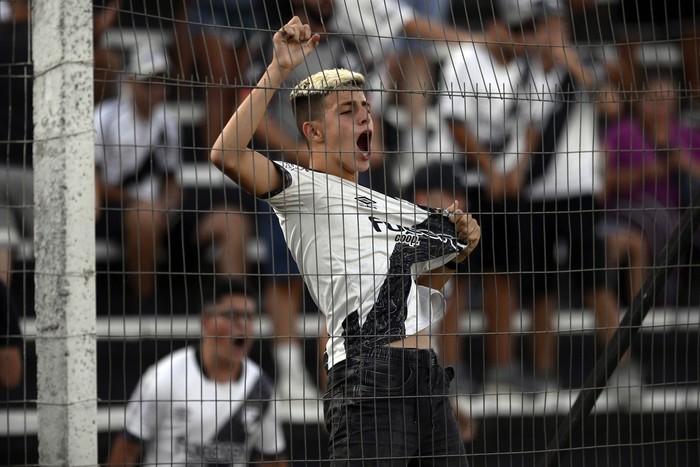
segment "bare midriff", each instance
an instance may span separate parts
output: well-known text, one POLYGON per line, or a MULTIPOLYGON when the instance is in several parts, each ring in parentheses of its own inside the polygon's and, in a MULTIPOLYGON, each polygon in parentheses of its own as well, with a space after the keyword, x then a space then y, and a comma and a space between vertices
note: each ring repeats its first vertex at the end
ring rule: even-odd
POLYGON ((408 336, 401 340, 390 343, 389 346, 394 347, 406 348, 429 349, 431 348, 430 337, 427 328, 415 334, 408 336))

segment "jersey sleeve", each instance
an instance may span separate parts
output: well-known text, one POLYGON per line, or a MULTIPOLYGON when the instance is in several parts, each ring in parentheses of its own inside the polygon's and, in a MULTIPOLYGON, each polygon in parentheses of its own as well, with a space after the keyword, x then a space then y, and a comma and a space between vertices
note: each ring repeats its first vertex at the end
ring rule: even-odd
POLYGON ((268 202, 277 212, 300 212, 312 203, 315 193, 312 177, 309 170, 288 162, 283 162, 273 161, 282 175, 283 179, 283 186, 281 190, 272 192, 259 197, 268 202))
POLYGON ((134 390, 126 407, 125 422, 125 432, 131 437, 143 441, 151 441, 155 436, 157 422, 156 418, 157 412, 157 375, 156 366, 154 365, 147 370, 144 374, 134 390))

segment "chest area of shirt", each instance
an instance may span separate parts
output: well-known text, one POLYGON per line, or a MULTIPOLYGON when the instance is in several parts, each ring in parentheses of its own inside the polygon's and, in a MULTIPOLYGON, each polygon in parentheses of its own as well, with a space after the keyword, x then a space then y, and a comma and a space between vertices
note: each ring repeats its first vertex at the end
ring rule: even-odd
POLYGON ((342 235, 347 239, 355 238, 354 245, 362 252, 373 254, 380 250, 392 251, 398 243, 412 247, 418 247, 422 242, 426 243, 431 241, 450 242, 454 239, 454 231, 444 232, 429 227, 426 222, 429 216, 429 212, 422 208, 395 198, 391 198, 383 196, 376 197, 366 194, 360 194, 342 205, 328 208, 330 213, 335 212, 335 220, 331 217, 330 224, 332 237, 342 235))

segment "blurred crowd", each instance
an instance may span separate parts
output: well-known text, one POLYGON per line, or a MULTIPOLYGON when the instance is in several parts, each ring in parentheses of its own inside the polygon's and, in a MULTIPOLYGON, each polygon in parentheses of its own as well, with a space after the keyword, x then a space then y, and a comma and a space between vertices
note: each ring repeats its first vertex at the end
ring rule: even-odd
MULTIPOLYGON (((318 48, 274 97, 264 124, 256 131, 255 148, 275 159, 307 164, 306 149, 292 116, 289 91, 300 79, 323 69, 341 67, 367 74, 375 121, 380 121, 380 137, 373 137, 373 168, 361 181, 376 190, 436 207, 448 207, 454 200, 478 218, 483 230, 480 249, 445 291, 450 311, 434 334, 444 365, 456 368, 455 394, 486 392, 541 392, 574 385, 560 370, 554 324, 557 309, 583 307, 594 311, 599 346, 607 344, 687 209, 692 206, 700 175, 700 127, 695 124, 700 88, 699 33, 691 15, 677 2, 663 2, 647 11, 628 0, 612 3, 589 0, 383 0, 289 0, 282 2, 243 0, 186 0, 167 2, 169 9, 156 18, 149 4, 111 0, 94 4, 96 227, 97 237, 121 246, 125 283, 122 307, 107 313, 170 315, 175 307, 162 301, 157 292, 177 264, 185 273, 244 283, 272 324, 276 395, 281 401, 318 401, 323 390, 322 368, 308 370, 308 361, 322 362, 319 355, 307 359, 296 322, 310 307, 299 272, 285 245, 277 220, 267 205, 221 183, 193 188, 182 182, 183 167, 208 162, 208 149, 239 102, 263 73, 272 53, 272 35, 293 14, 323 36, 318 48), (459 322, 476 308, 484 311, 484 375, 475 374, 465 353, 459 322), (677 48, 678 62, 651 61, 646 48, 661 41, 677 48), (148 31, 126 49, 114 47, 124 29, 148 31), (521 310, 532 317, 532 331, 523 338, 512 330, 521 310), (182 121, 189 103, 201 106, 202 119, 182 121)), ((19 336, 16 316, 33 316, 11 294, 19 244, 32 237, 32 109, 29 1, 0 1, 0 292, 4 346, 12 356, 0 358, 0 384, 18 384, 19 336)), ((646 370, 633 352, 626 352, 610 383, 629 388, 643 385, 646 370)), ((684 306, 691 301, 687 278, 675 271, 654 303, 662 307, 684 306)), ((476 429, 465 411, 459 419, 465 440, 471 439, 476 429)), ((691 264, 700 244, 700 236, 675 263, 691 264)))

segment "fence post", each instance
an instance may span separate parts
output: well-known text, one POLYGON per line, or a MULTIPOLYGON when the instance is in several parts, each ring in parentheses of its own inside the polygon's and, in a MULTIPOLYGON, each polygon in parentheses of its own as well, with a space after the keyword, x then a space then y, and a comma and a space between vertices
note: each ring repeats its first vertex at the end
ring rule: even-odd
POLYGON ((97 465, 95 303, 94 169, 93 128, 93 67, 92 2, 88 0, 32 0, 32 56, 34 67, 33 111, 35 127, 33 155, 35 219, 35 293, 37 334, 36 341, 37 359, 39 464, 48 466, 63 465, 80 466, 97 465))

